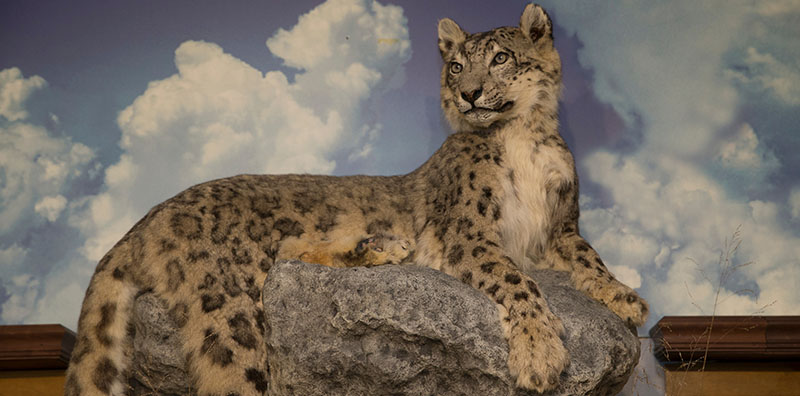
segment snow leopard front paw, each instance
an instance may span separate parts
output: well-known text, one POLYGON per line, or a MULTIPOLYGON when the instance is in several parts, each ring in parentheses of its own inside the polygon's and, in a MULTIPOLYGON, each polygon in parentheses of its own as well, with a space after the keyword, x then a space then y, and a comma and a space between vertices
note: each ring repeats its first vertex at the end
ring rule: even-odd
POLYGON ((603 288, 601 301, 613 312, 626 322, 627 326, 633 329, 642 325, 646 322, 649 312, 649 308, 647 302, 636 293, 635 291, 621 283, 616 281, 607 285, 603 288))
POLYGON ((569 355, 560 337, 563 332, 563 326, 560 320, 548 311, 535 316, 527 315, 511 326, 509 337, 509 358, 508 363, 511 374, 516 377, 516 385, 521 388, 533 390, 540 393, 555 388, 559 382, 560 375, 569 364, 569 355))
POLYGON ((369 266, 392 264, 398 264, 408 257, 410 253, 410 244, 408 241, 391 235, 379 234, 364 239, 358 242, 355 249, 355 254, 364 255, 364 265, 369 266))

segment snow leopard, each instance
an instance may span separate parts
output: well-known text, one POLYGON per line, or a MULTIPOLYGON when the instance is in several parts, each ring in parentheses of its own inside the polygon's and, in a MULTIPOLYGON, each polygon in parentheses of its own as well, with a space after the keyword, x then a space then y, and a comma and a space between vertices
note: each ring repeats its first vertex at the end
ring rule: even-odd
POLYGON ((615 279, 591 245, 579 233, 578 181, 573 157, 558 129, 558 104, 562 83, 561 60, 554 46, 552 20, 541 7, 531 4, 525 8, 518 25, 471 35, 447 17, 438 22, 438 45, 441 55, 441 109, 453 130, 440 148, 416 170, 401 176, 238 175, 193 186, 151 209, 99 262, 89 284, 80 313, 76 343, 66 375, 65 395, 126 394, 134 329, 130 320, 133 298, 142 293, 152 293, 165 302, 170 317, 178 325, 193 395, 264 395, 269 389, 270 375, 264 338, 269 329, 263 314, 261 287, 272 264, 283 258, 301 258, 330 266, 414 264, 439 270, 478 290, 497 305, 497 317, 509 347, 508 367, 518 387, 541 392, 555 387, 570 361, 562 340, 563 325, 550 309, 530 269, 547 268, 568 272, 573 286, 604 305, 633 327, 645 323, 649 306, 636 292, 615 279))

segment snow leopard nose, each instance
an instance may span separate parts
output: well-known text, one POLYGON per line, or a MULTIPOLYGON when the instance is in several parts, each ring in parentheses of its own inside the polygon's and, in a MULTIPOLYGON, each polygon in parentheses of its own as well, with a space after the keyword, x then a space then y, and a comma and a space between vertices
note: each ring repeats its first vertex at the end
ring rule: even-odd
POLYGON ((471 92, 463 92, 461 93, 461 97, 466 101, 473 105, 476 100, 482 95, 482 89, 479 88, 471 92))

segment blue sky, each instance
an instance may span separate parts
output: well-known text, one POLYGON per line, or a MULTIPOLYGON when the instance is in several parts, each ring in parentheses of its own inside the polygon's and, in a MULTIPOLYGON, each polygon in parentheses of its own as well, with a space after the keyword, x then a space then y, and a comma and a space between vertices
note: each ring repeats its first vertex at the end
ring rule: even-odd
MULTIPOLYGON (((61 323, 74 328, 82 296, 97 260, 152 206, 196 182, 241 173, 398 174, 415 169, 439 146, 448 133, 438 109, 440 59, 436 45, 436 20, 449 16, 471 33, 517 22, 525 2, 448 1, 375 3, 359 0, 333 0, 326 2, 197 2, 5 1, 0 8, 0 323, 61 323)), ((743 1, 601 2, 543 1, 556 23, 556 43, 564 61, 565 89, 561 111, 562 133, 576 155, 581 183, 582 231, 617 275, 649 299, 654 312, 650 324, 665 314, 712 314, 719 289, 718 314, 800 314, 800 155, 800 47, 800 1, 743 1), (720 259, 737 229, 742 242, 730 262, 736 269, 719 284, 720 259)))

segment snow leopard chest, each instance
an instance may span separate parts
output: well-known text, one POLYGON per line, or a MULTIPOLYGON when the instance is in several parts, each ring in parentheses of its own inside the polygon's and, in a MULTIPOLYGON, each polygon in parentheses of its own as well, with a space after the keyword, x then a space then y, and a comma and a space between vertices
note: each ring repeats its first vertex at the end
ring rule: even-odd
POLYGON ((503 139, 506 162, 506 175, 502 178, 503 198, 502 206, 503 221, 500 227, 505 249, 515 261, 524 265, 529 257, 541 256, 552 234, 551 229, 563 219, 556 218, 564 211, 555 210, 560 198, 557 192, 561 186, 575 182, 575 174, 571 155, 564 147, 537 142, 529 137, 510 134, 503 139))

